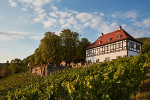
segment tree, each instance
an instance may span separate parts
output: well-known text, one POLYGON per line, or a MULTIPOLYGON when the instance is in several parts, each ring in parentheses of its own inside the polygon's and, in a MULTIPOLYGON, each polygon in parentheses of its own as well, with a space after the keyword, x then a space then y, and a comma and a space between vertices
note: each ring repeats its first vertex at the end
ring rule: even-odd
POLYGON ((12 74, 16 74, 20 72, 21 69, 24 65, 22 61, 20 59, 16 58, 17 59, 12 60, 9 67, 12 73, 12 74))
POLYGON ((30 64, 30 56, 28 56, 28 57, 23 59, 22 62, 25 64, 23 65, 28 65, 29 62, 30 64))
POLYGON ((33 53, 30 57, 30 66, 34 66, 35 64, 35 55, 33 53))
POLYGON ((87 38, 82 38, 79 44, 78 49, 78 61, 83 62, 85 61, 86 53, 86 48, 92 43, 90 42, 89 41, 87 38))
POLYGON ((79 34, 77 32, 73 32, 69 29, 65 29, 63 30, 62 30, 60 34, 62 47, 64 47, 62 49, 63 55, 63 59, 66 63, 66 66, 68 62, 69 64, 70 66, 71 61, 74 61, 77 57, 76 53, 77 55, 77 47, 79 44, 79 34))
POLYGON ((11 70, 9 68, 9 64, 4 64, 2 67, 1 75, 2 77, 6 77, 11 75, 11 70))
POLYGON ((42 58, 44 61, 44 62, 49 63, 56 64, 56 65, 60 64, 61 60, 61 52, 60 54, 61 50, 61 40, 59 36, 58 36, 53 32, 47 32, 46 31, 45 36, 41 41, 41 44, 42 58))
POLYGON ((148 53, 150 50, 150 39, 147 40, 146 39, 142 45, 142 47, 140 53, 141 54, 148 53))
POLYGON ((41 64, 45 63, 44 62, 42 58, 42 53, 41 46, 38 46, 40 47, 36 49, 34 54, 35 58, 34 60, 36 61, 34 62, 36 65, 41 64))

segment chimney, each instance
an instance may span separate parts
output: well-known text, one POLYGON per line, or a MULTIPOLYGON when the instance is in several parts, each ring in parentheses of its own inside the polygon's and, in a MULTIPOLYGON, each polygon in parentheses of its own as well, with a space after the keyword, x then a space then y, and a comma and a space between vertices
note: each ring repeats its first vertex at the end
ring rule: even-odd
POLYGON ((119 26, 119 30, 123 29, 121 28, 123 27, 119 26))
POLYGON ((101 36, 103 36, 103 33, 101 33, 101 36))

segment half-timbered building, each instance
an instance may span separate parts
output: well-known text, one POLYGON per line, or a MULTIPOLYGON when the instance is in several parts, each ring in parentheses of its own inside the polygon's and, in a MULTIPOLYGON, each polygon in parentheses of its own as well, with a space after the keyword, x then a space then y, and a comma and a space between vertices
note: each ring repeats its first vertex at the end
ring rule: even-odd
POLYGON ((112 61, 110 60, 118 58, 123 57, 130 57, 138 55, 141 49, 141 47, 142 43, 138 41, 129 34, 124 30, 123 30, 121 26, 120 25, 118 30, 117 30, 104 35, 105 34, 101 33, 101 36, 93 43, 88 47, 86 49, 86 59, 87 63, 96 63, 106 61, 112 61))

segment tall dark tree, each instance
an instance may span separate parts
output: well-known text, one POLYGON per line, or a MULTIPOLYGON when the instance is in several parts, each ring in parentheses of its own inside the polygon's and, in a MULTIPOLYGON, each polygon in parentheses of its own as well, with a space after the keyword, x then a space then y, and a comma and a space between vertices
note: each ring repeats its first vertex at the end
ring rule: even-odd
POLYGON ((92 43, 86 38, 82 38, 79 44, 78 49, 78 54, 77 52, 78 56, 78 61, 83 62, 85 61, 86 53, 86 48, 92 43))
POLYGON ((12 73, 12 74, 16 74, 20 72, 21 69, 24 65, 22 61, 20 59, 16 58, 17 59, 12 60, 9 67, 12 73))
POLYGON ((30 57, 30 66, 34 66, 35 64, 35 54, 32 54, 30 57))
POLYGON ((41 44, 42 58, 44 61, 44 62, 48 63, 52 63, 57 65, 60 64, 61 60, 61 53, 60 55, 61 49, 61 41, 60 37, 53 32, 47 32, 46 31, 45 36, 41 41, 41 44))
POLYGON ((79 34, 77 32, 73 32, 69 29, 66 29, 62 30, 60 34, 61 42, 63 48, 62 49, 63 55, 63 59, 66 63, 66 66, 68 62, 70 66, 70 63, 76 59, 77 55, 76 56, 77 52, 77 45, 79 45, 79 34))
POLYGON ((45 63, 44 62, 44 60, 42 58, 42 46, 40 44, 39 48, 36 49, 34 54, 35 60, 34 58, 35 62, 33 62, 37 65, 45 63))

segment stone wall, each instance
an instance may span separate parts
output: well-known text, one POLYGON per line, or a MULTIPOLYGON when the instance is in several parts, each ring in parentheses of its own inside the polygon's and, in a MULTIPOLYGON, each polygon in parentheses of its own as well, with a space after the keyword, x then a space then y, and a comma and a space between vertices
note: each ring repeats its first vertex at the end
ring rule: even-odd
POLYGON ((70 66, 58 66, 52 65, 48 64, 50 65, 39 66, 33 67, 30 68, 30 73, 32 73, 38 75, 44 76, 48 75, 53 72, 65 69, 69 68, 73 68, 70 66))

